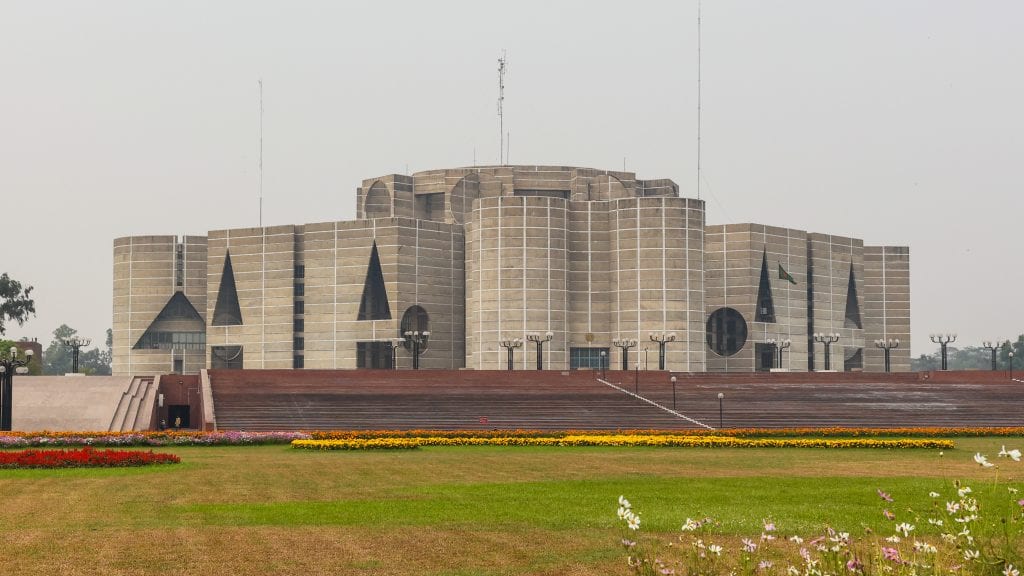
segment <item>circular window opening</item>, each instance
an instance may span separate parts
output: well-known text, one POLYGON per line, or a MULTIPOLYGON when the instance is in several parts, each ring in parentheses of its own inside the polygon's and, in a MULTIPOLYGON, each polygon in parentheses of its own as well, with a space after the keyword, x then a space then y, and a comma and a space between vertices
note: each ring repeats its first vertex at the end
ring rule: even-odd
POLYGON ((709 316, 706 326, 706 332, 707 346, 720 356, 732 356, 742 349, 747 339, 747 325, 741 314, 735 309, 726 307, 718 309, 709 316))
MULTIPOLYGON (((399 336, 405 338, 404 347, 408 350, 412 350, 412 343, 410 338, 406 337, 406 332, 418 332, 422 335, 425 332, 429 332, 429 317, 425 309, 417 305, 413 305, 406 310, 402 317, 399 336)), ((427 350, 428 338, 423 337, 419 346, 419 350, 421 353, 427 350)))

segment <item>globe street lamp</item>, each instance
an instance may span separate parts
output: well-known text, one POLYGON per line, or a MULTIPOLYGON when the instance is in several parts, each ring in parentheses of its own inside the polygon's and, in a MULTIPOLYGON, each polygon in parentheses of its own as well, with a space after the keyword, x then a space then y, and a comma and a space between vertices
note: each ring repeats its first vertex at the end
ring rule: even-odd
POLYGON ((73 360, 72 373, 78 373, 79 358, 80 348, 87 347, 91 344, 91 339, 79 337, 78 335, 74 335, 68 338, 62 338, 61 342, 64 346, 72 349, 72 356, 73 360))
MULTIPOLYGON (((1009 367, 1009 379, 1012 380, 1013 378, 1013 362, 1014 354, 1012 351, 1008 353, 1009 367)), ((6 408, 6 403, 5 406, 6 408)))
POLYGON ((602 376, 602 380, 606 379, 606 368, 607 352, 604 350, 600 350, 600 359, 602 376))
POLYGON ((720 392, 717 396, 719 401, 720 409, 720 429, 724 427, 723 423, 724 409, 723 410, 724 393, 720 392))
POLYGON ((950 342, 955 342, 957 338, 957 334, 931 334, 929 337, 933 343, 938 343, 941 348, 941 370, 946 371, 948 366, 947 359, 947 347, 950 342))
POLYGON ((997 352, 1001 346, 997 341, 983 341, 983 347, 991 351, 991 367, 992 371, 997 371, 997 352))
POLYGON ((15 372, 29 364, 32 360, 33 350, 29 349, 25 350, 23 359, 18 358, 19 349, 13 345, 9 351, 9 358, 0 358, 0 431, 12 431, 12 399, 13 379, 15 372))
POLYGON ((890 358, 891 350, 899 347, 900 343, 899 339, 878 339, 874 342, 877 348, 883 349, 884 355, 884 369, 886 373, 890 372, 890 358))
POLYGON ((507 370, 512 371, 514 364, 514 350, 524 344, 521 338, 506 338, 498 342, 500 346, 507 349, 507 370))
POLYGON ((677 377, 673 375, 670 379, 672 385, 673 397, 673 410, 677 409, 676 408, 676 389, 677 377))
POLYGON ((397 371, 397 351, 399 347, 405 342, 405 338, 399 338, 391 338, 388 340, 390 344, 391 348, 392 369, 397 371))
POLYGON ((814 336, 814 341, 824 344, 824 371, 830 371, 830 349, 831 345, 840 339, 840 334, 836 333, 816 333, 814 336))
POLYGON ((623 339, 613 339, 612 342, 613 345, 622 349, 622 370, 624 371, 628 370, 628 350, 633 347, 636 347, 638 343, 636 339, 621 338, 623 339))
POLYGON ((771 345, 774 346, 777 352, 777 367, 781 369, 783 366, 783 351, 791 346, 791 339, 782 339, 778 340, 774 339, 768 339, 766 342, 771 345))
POLYGON ((404 333, 406 346, 411 348, 413 355, 413 369, 419 369, 419 357, 426 348, 431 331, 407 331, 404 333))
POLYGON ((543 370, 543 344, 552 340, 554 333, 549 331, 542 335, 538 333, 534 332, 527 334, 527 338, 528 340, 536 343, 536 354, 537 370, 543 370))
POLYGON ((676 333, 653 333, 649 335, 651 341, 658 343, 659 347, 659 370, 665 370, 666 362, 666 347, 667 343, 672 342, 676 340, 676 333))

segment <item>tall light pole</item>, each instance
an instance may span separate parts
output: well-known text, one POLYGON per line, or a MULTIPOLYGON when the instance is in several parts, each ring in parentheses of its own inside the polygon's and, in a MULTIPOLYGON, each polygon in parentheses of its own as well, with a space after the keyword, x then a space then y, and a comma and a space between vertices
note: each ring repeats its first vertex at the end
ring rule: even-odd
POLYGON ((666 362, 666 347, 667 343, 672 342, 676 340, 676 333, 653 333, 649 335, 651 341, 658 343, 659 347, 659 370, 665 370, 666 362))
POLYGON ((533 331, 527 334, 527 340, 535 342, 536 346, 536 370, 543 370, 543 344, 552 340, 554 333, 549 331, 542 335, 533 331))
POLYGON ((523 340, 519 338, 506 338, 498 342, 500 346, 507 349, 507 370, 512 371, 514 368, 514 350, 522 346, 523 344, 523 340))
POLYGON ((719 401, 720 409, 720 429, 724 427, 723 421, 724 413, 724 393, 720 392, 717 396, 719 401))
POLYGON ((672 386, 673 398, 673 410, 677 409, 676 408, 676 389, 677 377, 673 375, 670 380, 672 386))
POLYGON ((768 339, 766 342, 771 345, 774 346, 777 353, 777 367, 781 369, 783 366, 783 351, 791 346, 791 339, 768 339))
POLYGON ((957 334, 932 334, 929 336, 932 342, 940 344, 941 352, 941 370, 946 371, 948 366, 947 359, 947 347, 950 342, 955 342, 957 338, 957 334))
POLYGON ((638 360, 635 364, 635 374, 634 385, 635 389, 634 391, 638 396, 638 378, 640 363, 638 360))
MULTIPOLYGON (((1013 378, 1013 362, 1014 354, 1012 351, 1008 353, 1009 375, 1009 379, 1012 380, 1013 378)), ((6 408, 6 403, 5 406, 6 408)))
POLYGON ((406 345, 410 346, 413 354, 413 369, 419 370, 419 357, 425 349, 430 335, 430 331, 407 331, 404 333, 406 345))
POLYGON ((629 363, 628 362, 628 350, 633 347, 636 347, 638 342, 635 339, 622 338, 618 339, 613 339, 612 344, 622 350, 622 370, 624 371, 628 370, 629 363))
POLYGON ((9 351, 9 357, 0 359, 0 404, 0 431, 12 431, 12 400, 13 378, 16 371, 26 366, 32 361, 33 351, 29 349, 25 350, 23 359, 18 358, 19 349, 13 345, 9 351))
POLYGON ((997 364, 997 352, 1001 346, 997 341, 983 341, 983 347, 991 351, 991 367, 992 371, 996 371, 998 369, 997 364))
POLYGON ((83 338, 77 335, 74 335, 68 338, 62 338, 61 342, 64 346, 72 349, 72 356, 73 360, 72 373, 78 373, 79 357, 80 349, 83 347, 88 347, 91 343, 91 339, 87 338, 83 338))
POLYGON ((397 370, 397 353, 398 347, 404 343, 405 338, 390 338, 388 341, 390 342, 391 348, 392 370, 397 370))
POLYGON ((840 339, 840 334, 836 333, 816 333, 814 336, 814 341, 824 344, 824 370, 827 371, 831 370, 830 363, 830 349, 831 345, 840 339))
POLYGON ((607 352, 604 350, 600 350, 600 357, 602 377, 603 380, 606 379, 606 370, 607 352))
POLYGON ((890 360, 891 350, 899 347, 900 343, 899 339, 879 339, 875 340, 875 346, 883 350, 884 354, 884 371, 889 374, 891 365, 890 360))

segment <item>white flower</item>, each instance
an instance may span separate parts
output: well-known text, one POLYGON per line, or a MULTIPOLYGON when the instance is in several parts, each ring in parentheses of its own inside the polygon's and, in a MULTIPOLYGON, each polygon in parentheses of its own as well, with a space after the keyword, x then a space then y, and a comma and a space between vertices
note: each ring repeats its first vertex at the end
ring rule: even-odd
POLYGON ((909 535, 909 533, 915 529, 915 526, 904 522, 897 525, 894 529, 899 533, 900 533, 905 537, 909 535))
POLYGON ((935 526, 942 526, 944 525, 944 521, 940 519, 928 519, 928 523, 935 526))
POLYGON ((620 506, 617 511, 617 515, 620 520, 625 520, 630 513, 630 509, 623 507, 620 506))
POLYGON ((884 539, 888 542, 893 543, 899 543, 902 539, 898 536, 893 535, 895 536, 890 536, 884 539))
POLYGON ((976 453, 974 457, 975 462, 984 467, 991 467, 994 465, 989 462, 985 456, 980 453, 976 453))
POLYGON ((913 546, 916 551, 924 551, 922 552, 933 554, 937 552, 936 547, 930 544, 922 542, 919 542, 915 540, 913 546))
POLYGON ((685 522, 680 529, 683 531, 693 531, 700 527, 700 524, 695 521, 691 518, 687 518, 685 522))
POLYGON ((711 544, 707 546, 708 551, 717 555, 717 556, 721 556, 723 549, 721 546, 715 544, 711 544))
POLYGON ((639 516, 635 514, 631 514, 631 515, 627 522, 628 527, 632 530, 637 530, 640 525, 640 520, 639 516))
POLYGON ((1012 564, 1008 564, 1002 573, 1006 576, 1020 576, 1020 572, 1012 564))
POLYGON ((804 539, 797 535, 796 535, 789 537, 789 540, 799 545, 803 543, 804 539))
POLYGON ((950 514, 956 514, 960 509, 960 504, 955 502, 947 502, 946 505, 947 512, 950 514))
POLYGON ((790 565, 787 569, 787 574, 790 576, 799 576, 800 572, 799 569, 794 566, 790 565))
POLYGON ((940 494, 934 491, 929 493, 929 496, 934 499, 935 498, 939 498, 940 496, 940 494))
POLYGON ((757 544, 751 540, 747 538, 743 538, 742 541, 744 551, 749 552, 753 552, 757 549, 757 544))
POLYGON ((618 499, 618 503, 620 507, 628 509, 632 508, 630 503, 624 496, 620 495, 618 499))
POLYGON ((1021 461, 1021 451, 1018 449, 1014 449, 1007 452, 1008 456, 1015 461, 1021 461))
POLYGON ((980 552, 977 550, 965 550, 963 554, 965 560, 972 560, 980 558, 980 552))
POLYGON ((958 491, 958 495, 962 498, 973 491, 971 489, 968 485, 964 487, 959 489, 958 491))

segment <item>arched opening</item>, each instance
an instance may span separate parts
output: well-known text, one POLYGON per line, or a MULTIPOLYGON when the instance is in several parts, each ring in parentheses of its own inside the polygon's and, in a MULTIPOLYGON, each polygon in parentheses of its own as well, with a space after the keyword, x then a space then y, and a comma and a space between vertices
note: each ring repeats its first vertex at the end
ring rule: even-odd
POLYGON ((370 188, 366 193, 363 203, 363 216, 367 219, 391 217, 391 195, 386 186, 383 182, 377 181, 370 188))
MULTIPOLYGON (((400 325, 400 331, 399 336, 405 338, 404 347, 408 350, 412 350, 412 343, 410 339, 405 337, 406 332, 418 332, 422 334, 429 331, 429 316, 424 308, 418 305, 412 305, 404 313, 400 325)), ((426 338, 419 346, 420 353, 426 351, 428 343, 426 338)))

